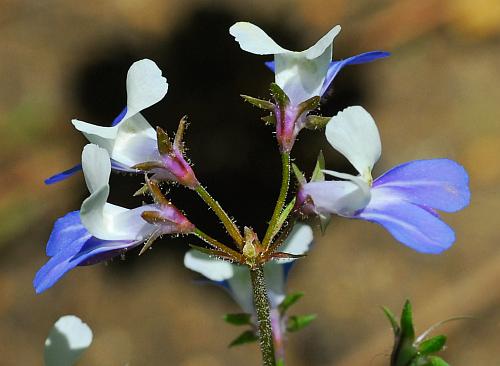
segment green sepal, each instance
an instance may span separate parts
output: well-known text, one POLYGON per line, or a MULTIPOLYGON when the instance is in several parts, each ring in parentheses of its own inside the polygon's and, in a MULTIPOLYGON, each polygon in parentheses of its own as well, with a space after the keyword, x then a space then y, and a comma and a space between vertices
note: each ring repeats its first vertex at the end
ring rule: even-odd
POLYGON ((446 343, 447 337, 444 335, 438 335, 423 341, 418 347, 418 351, 420 354, 427 355, 441 351, 444 347, 446 343))
POLYGON ((321 214, 321 213, 317 216, 319 217, 320 229, 322 234, 324 235, 326 231, 327 227, 331 221, 332 215, 326 214, 321 214))
POLYGON ((313 110, 319 107, 321 99, 319 96, 313 96, 298 105, 298 115, 300 115, 305 112, 313 110))
POLYGON ((295 332, 300 330, 309 325, 312 321, 316 319, 317 315, 315 314, 308 314, 306 315, 296 316, 292 316, 288 318, 287 329, 288 332, 295 332))
POLYGON ((229 260, 233 261, 232 257, 226 253, 222 251, 203 247, 191 244, 188 244, 191 248, 204 254, 211 256, 226 259, 224 260, 229 260))
POLYGON ((390 322, 393 330, 394 335, 397 337, 400 333, 401 330, 398 323, 396 318, 392 311, 386 307, 382 306, 382 309, 384 313, 390 322))
POLYGON ((312 130, 315 130, 325 128, 328 123, 331 119, 333 117, 327 117, 315 115, 308 115, 306 119, 305 128, 312 130))
POLYGON ((241 345, 255 342, 259 339, 255 332, 251 330, 247 330, 242 333, 231 342, 228 346, 230 348, 232 347, 241 345))
POLYGON ((276 123, 276 118, 274 114, 273 114, 266 116, 260 118, 265 122, 266 125, 275 125, 276 123))
POLYGON ((298 300, 304 296, 304 292, 293 292, 295 293, 288 294, 278 307, 279 313, 283 316, 290 307, 295 304, 298 300))
POLYGON ((287 205, 283 210, 277 220, 275 228, 275 234, 274 232, 275 236, 279 231, 288 217, 290 213, 293 209, 295 205, 296 200, 295 196, 287 205))
POLYGON ((290 103, 290 101, 288 97, 284 91, 275 83, 271 83, 270 88, 270 90, 271 94, 277 103, 280 107, 284 107, 290 103))
POLYGON ((259 108, 272 111, 275 109, 275 105, 269 101, 260 99, 246 95, 241 94, 240 96, 247 102, 259 108))
POLYGON ((224 321, 232 325, 238 326, 245 325, 252 325, 252 320, 251 322, 252 315, 247 313, 234 313, 230 314, 225 314, 223 318, 224 321))
POLYGON ((157 145, 160 155, 167 155, 173 152, 173 147, 168 135, 163 129, 158 126, 156 127, 157 141, 157 145))
POLYGON ((300 186, 301 186, 307 183, 307 181, 304 175, 300 169, 299 169, 295 163, 292 163, 291 166, 292 166, 292 170, 300 186))
POLYGON ((322 152, 322 150, 321 149, 318 155, 315 167, 311 178, 311 182, 321 182, 325 180, 325 176, 323 172, 325 168, 325 161, 324 156, 322 152))
POLYGON ((282 359, 280 359, 276 361, 276 366, 284 366, 285 364, 284 365, 284 360, 282 359))

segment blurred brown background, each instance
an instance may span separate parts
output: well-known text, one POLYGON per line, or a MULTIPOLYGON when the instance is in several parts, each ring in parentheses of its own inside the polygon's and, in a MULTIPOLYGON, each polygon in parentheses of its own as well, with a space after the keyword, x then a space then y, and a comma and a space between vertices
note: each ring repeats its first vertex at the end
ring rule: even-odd
MULTIPOLYGON (((298 264, 290 276, 289 289, 307 292, 296 311, 317 313, 320 318, 304 331, 289 338, 288 365, 387 365, 393 337, 379 306, 386 305, 398 313, 406 297, 413 300, 417 332, 447 317, 467 314, 476 318, 443 326, 450 339, 445 357, 452 365, 500 365, 500 257, 498 219, 500 196, 495 190, 500 182, 500 126, 498 122, 500 93, 500 2, 493 0, 350 1, 344 0, 249 1, 155 0, 63 1, 5 0, 0 3, 0 183, 0 365, 41 365, 43 342, 53 322, 62 314, 75 313, 91 325, 95 335, 94 343, 81 360, 80 365, 257 365, 260 358, 255 344, 228 350, 225 346, 241 331, 222 322, 223 313, 237 311, 236 305, 222 290, 193 283, 197 276, 182 267, 182 255, 191 239, 164 239, 140 259, 132 252, 125 260, 74 270, 44 294, 36 296, 31 284, 35 272, 45 261, 45 244, 55 219, 78 207, 87 193, 80 175, 54 186, 44 186, 43 179, 78 162, 84 140, 68 122, 74 117, 107 125, 125 104, 125 74, 132 61, 147 57, 156 60, 171 86, 165 101, 145 112, 151 123, 173 130, 181 115, 188 114, 192 121, 188 136, 189 153, 200 179, 238 221, 263 231, 279 185, 279 161, 271 131, 259 122, 259 112, 239 101, 238 93, 264 97, 273 75, 262 66, 263 58, 242 52, 226 30, 236 19, 257 23, 290 49, 306 49, 337 22, 344 27, 333 48, 336 59, 379 48, 393 53, 390 59, 348 68, 338 77, 333 98, 323 109, 329 115, 350 104, 363 104, 377 119, 383 142, 383 157, 376 169, 380 173, 399 163, 420 158, 449 157, 463 163, 471 175, 472 203, 465 211, 444 217, 457 232, 457 243, 442 256, 426 256, 409 250, 376 225, 336 218, 309 256, 298 264)), ((324 147, 330 168, 345 169, 346 162, 330 150, 320 134, 304 133, 294 150, 298 163, 309 172, 319 147, 324 147)), ((185 191, 173 189, 172 197, 194 222, 221 236, 222 232, 199 201, 185 191)), ((122 199, 136 190, 139 181, 132 177, 114 177, 112 201, 131 207, 141 202, 122 199)))

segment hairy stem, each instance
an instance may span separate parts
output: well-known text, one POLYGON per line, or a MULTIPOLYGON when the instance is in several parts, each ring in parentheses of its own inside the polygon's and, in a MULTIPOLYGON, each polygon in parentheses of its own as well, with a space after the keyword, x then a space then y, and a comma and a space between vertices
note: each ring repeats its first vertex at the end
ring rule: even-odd
POLYGON ((198 185, 195 189, 198 194, 208 206, 212 209, 226 229, 229 234, 233 239, 241 250, 243 246, 243 238, 238 228, 234 222, 230 218, 220 205, 208 192, 202 185, 198 185))
POLYGON ((288 152, 284 152, 281 154, 282 168, 282 179, 280 191, 276 205, 264 238, 262 243, 264 248, 268 247, 272 240, 274 235, 277 222, 285 204, 286 197, 288 192, 290 177, 290 155, 288 152))
POLYGON ((230 248, 226 245, 218 241, 210 236, 199 229, 195 228, 193 232, 193 234, 197 236, 204 241, 217 250, 219 250, 237 259, 242 260, 242 255, 238 252, 230 248))
POLYGON ((276 366, 273 338, 273 335, 271 323, 270 306, 265 282, 263 266, 262 265, 258 265, 250 270, 253 291, 254 303, 257 315, 260 346, 263 364, 265 366, 276 366))

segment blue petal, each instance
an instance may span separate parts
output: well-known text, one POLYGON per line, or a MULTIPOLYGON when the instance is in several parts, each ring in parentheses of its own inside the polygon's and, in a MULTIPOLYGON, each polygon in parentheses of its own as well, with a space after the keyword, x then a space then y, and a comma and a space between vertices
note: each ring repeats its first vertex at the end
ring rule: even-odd
POLYGON ((469 181, 467 173, 463 167, 454 161, 447 159, 433 159, 429 160, 419 160, 410 162, 397 166, 390 170, 374 181, 373 190, 378 190, 391 191, 391 195, 398 196, 407 201, 415 204, 432 208, 448 212, 454 212, 463 208, 468 205, 470 200, 469 181))
POLYGON ((80 211, 73 211, 58 219, 57 218, 47 244, 46 251, 47 256, 53 256, 66 247, 71 246, 76 246, 75 241, 83 240, 80 247, 90 238, 90 234, 80 221, 80 211))
POLYGON ((78 164, 73 167, 60 173, 54 175, 46 179, 44 182, 48 185, 64 180, 69 177, 82 170, 82 164, 78 164))
POLYGON ((127 107, 125 107, 122 111, 113 121, 111 125, 112 126, 114 126, 121 122, 124 116, 126 115, 127 111, 127 107))
POLYGON ((47 255, 53 257, 36 273, 33 283, 36 293, 41 293, 52 286, 67 272, 77 266, 97 263, 111 258, 120 254, 124 251, 139 244, 141 242, 121 241, 108 241, 95 238, 81 225, 79 211, 74 211, 57 220, 55 224, 47 245, 47 255))
POLYGON ((365 209, 357 213, 354 217, 377 223, 381 225, 386 229, 399 241, 411 248, 419 252, 426 253, 437 254, 449 248, 455 240, 455 235, 452 229, 439 218, 435 213, 417 205, 402 200, 398 197, 391 196, 390 191, 380 191, 372 190, 372 200, 365 209))
POLYGON ((331 61, 321 92, 322 96, 327 90, 336 76, 342 68, 348 65, 362 64, 374 61, 378 59, 388 57, 391 53, 380 51, 373 51, 356 55, 343 60, 335 61, 331 61))
POLYGON ((265 66, 269 68, 274 74, 275 70, 275 62, 273 61, 267 61, 266 63, 265 61, 265 66))

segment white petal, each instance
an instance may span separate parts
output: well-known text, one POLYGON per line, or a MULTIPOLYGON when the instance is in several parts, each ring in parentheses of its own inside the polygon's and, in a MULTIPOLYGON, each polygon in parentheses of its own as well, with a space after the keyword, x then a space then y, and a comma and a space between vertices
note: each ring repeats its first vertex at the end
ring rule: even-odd
POLYGON ((262 29, 255 25, 247 22, 238 22, 229 28, 229 32, 240 45, 241 49, 254 54, 262 55, 277 54, 286 52, 290 52, 280 46, 265 33, 262 29))
POLYGON ((352 181, 336 181, 314 182, 308 183, 303 186, 303 191, 312 198, 316 209, 319 214, 336 214, 349 217, 359 210, 365 207, 369 202, 371 197, 369 189, 359 185, 367 183, 360 179, 356 183, 352 181))
POLYGON ((90 193, 93 193, 108 185, 111 169, 111 165, 109 155, 107 151, 94 144, 87 144, 84 148, 82 154, 82 167, 86 183, 90 193))
POLYGON ((157 147, 157 137, 154 129, 140 113, 137 113, 120 124, 111 155, 114 160, 119 162, 128 166, 132 166, 140 163, 159 159, 159 155, 157 147))
POLYGON ((374 165, 380 157, 381 153, 381 145, 379 133, 374 120, 368 112, 363 108, 359 106, 353 106, 345 109, 332 118, 327 125, 325 133, 328 141, 332 146, 346 157, 361 175, 366 180, 371 178, 371 172, 374 165))
POLYGON ((152 210, 155 206, 147 205, 131 210, 118 206, 107 203, 109 192, 109 179, 111 168, 110 160, 107 151, 93 144, 89 144, 84 147, 82 155, 82 166, 85 179, 91 195, 83 201, 80 212, 82 223, 91 234, 96 237, 103 240, 141 240, 154 231, 154 226, 149 224, 141 218, 141 213, 146 210, 152 210))
POLYGON ((310 60, 317 58, 323 54, 324 54, 326 50, 330 47, 329 54, 331 62, 332 52, 331 48, 334 40, 336 36, 340 33, 341 29, 340 24, 334 27, 315 44, 308 49, 302 52, 306 58, 310 60))
POLYGON ((46 366, 69 366, 73 365, 84 351, 89 347, 92 342, 93 335, 91 329, 77 317, 72 315, 68 315, 60 318, 51 330, 48 337, 45 342, 45 347, 44 358, 46 366))
MULTIPOLYGON (((305 254, 308 250, 313 241, 313 232, 310 226, 302 223, 295 224, 295 226, 289 236, 283 244, 279 249, 279 251, 297 255, 305 254)), ((283 259, 277 262, 281 264, 291 262, 294 260, 292 259, 283 259)))
POLYGON ((268 295, 270 302, 271 308, 277 308, 280 303, 284 300, 285 296, 285 277, 284 266, 281 261, 278 263, 272 261, 265 264, 264 269, 265 278, 268 289, 268 295))
POLYGON ((292 52, 275 55, 275 82, 283 89, 290 99, 292 105, 296 105, 314 96, 319 96, 327 73, 329 64, 331 60, 331 46, 325 52, 317 58, 312 60, 307 59, 304 53, 292 53, 292 52))
POLYGON ((246 313, 254 314, 253 294, 251 282, 250 271, 247 266, 242 266, 232 265, 233 269, 233 276, 227 280, 232 294, 235 300, 246 313))
POLYGON ((201 274, 212 281, 218 281, 216 282, 227 280, 233 277, 234 273, 233 265, 228 262, 213 258, 208 255, 195 250, 189 250, 184 257, 184 266, 201 274))
POLYGON ((166 78, 162 76, 162 72, 152 60, 147 59, 143 59, 132 64, 128 72, 126 84, 127 90, 127 112, 123 119, 124 120, 134 115, 160 101, 166 94, 168 90, 168 84, 166 78))
POLYGON ((111 127, 105 127, 92 124, 82 121, 73 118, 72 123, 76 129, 83 133, 88 140, 92 143, 97 145, 102 148, 106 149, 111 156, 118 131, 119 125, 111 127))
POLYGON ((140 113, 136 113, 135 115, 112 127, 104 127, 77 120, 72 121, 75 128, 83 133, 89 141, 107 150, 112 159, 128 167, 147 161, 158 159, 157 142, 156 133, 154 129, 140 113))

